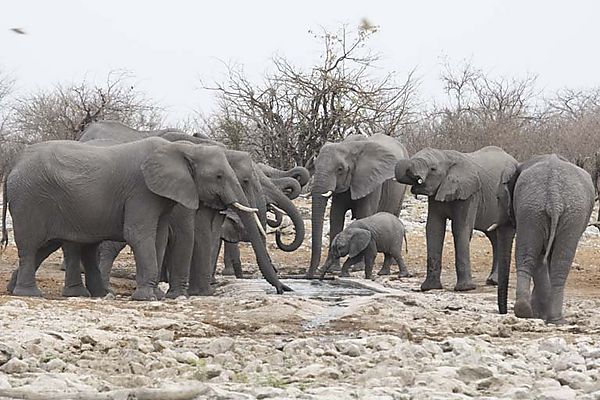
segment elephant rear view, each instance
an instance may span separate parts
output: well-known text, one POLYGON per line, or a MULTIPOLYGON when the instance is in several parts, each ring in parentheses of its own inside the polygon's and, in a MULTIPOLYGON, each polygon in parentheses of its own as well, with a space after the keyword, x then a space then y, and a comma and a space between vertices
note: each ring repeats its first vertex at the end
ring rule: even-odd
POLYGON ((353 218, 358 219, 370 216, 379 211, 385 211, 399 216, 406 186, 393 181, 395 164, 399 161, 408 157, 408 153, 403 145, 392 137, 381 134, 371 136, 353 135, 338 143, 328 143, 323 146, 314 162, 314 181, 311 195, 312 199, 312 244, 311 261, 307 274, 307 278, 312 278, 321 261, 321 253, 324 215, 328 199, 332 197, 329 238, 333 238, 344 229, 345 212, 351 209, 353 218))
MULTIPOLYGON (((507 195, 498 197, 507 200, 503 205, 514 218, 516 226, 516 260, 517 278, 516 301, 514 310, 516 317, 531 318, 540 318, 549 323, 563 323, 562 310, 564 287, 576 250, 580 238, 587 227, 594 203, 594 188, 591 177, 586 171, 554 154, 537 156, 520 165, 511 180, 507 180, 503 189, 507 195), (533 292, 529 291, 532 278, 534 283, 533 292)), ((498 288, 500 313, 506 313, 508 279, 503 279, 503 287, 498 288)), ((509 271, 501 271, 507 278, 509 271)))

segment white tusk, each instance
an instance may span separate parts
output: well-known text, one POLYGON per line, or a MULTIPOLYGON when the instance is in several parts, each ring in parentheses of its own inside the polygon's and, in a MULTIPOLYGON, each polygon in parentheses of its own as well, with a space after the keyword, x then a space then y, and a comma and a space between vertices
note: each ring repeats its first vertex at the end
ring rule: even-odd
POLYGON ((489 232, 490 232, 498 228, 498 223, 495 223, 493 224, 489 227, 488 227, 486 231, 489 232))
POLYGON ((299 197, 303 198, 307 198, 311 197, 311 193, 307 193, 305 194, 300 194, 299 197))
POLYGON ((274 209, 276 211, 282 214, 287 215, 287 213, 285 211, 278 207, 272 204, 270 204, 270 207, 274 209))
POLYGON ((233 205, 235 207, 242 211, 255 213, 258 212, 258 209, 245 206, 237 202, 234 202, 233 205))
POLYGON ((424 181, 420 178, 417 180, 417 184, 421 185, 423 182, 424 181))
POLYGON ((257 214, 258 213, 253 213, 253 215, 261 235, 266 238, 267 236, 267 234, 264 229, 257 214))
POLYGON ((398 180, 394 177, 392 177, 391 179, 392 181, 396 181, 398 180))
POLYGON ((324 197, 328 198, 334 193, 331 190, 327 192, 320 194, 324 197))

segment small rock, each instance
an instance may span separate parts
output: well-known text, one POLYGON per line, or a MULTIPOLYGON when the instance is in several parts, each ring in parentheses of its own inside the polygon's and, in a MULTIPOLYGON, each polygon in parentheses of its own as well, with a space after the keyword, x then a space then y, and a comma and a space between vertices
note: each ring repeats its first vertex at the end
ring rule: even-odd
POLYGON ((193 365, 197 364, 200 359, 197 355, 190 351, 186 351, 179 353, 175 353, 175 358, 178 362, 193 365))
POLYGON ((0 368, 2 371, 8 374, 15 374, 22 373, 27 371, 29 367, 27 363, 17 358, 11 358, 10 360, 1 367, 0 368))
POLYGON ((13 300, 11 300, 4 303, 3 307, 15 308, 20 309, 27 309, 30 307, 29 306, 25 301, 17 299, 13 300))
POLYGON ((173 341, 174 339, 174 332, 170 330, 164 329, 160 329, 153 335, 153 339, 155 340, 166 341, 173 341))
POLYGON ((0 343, 0 366, 5 364, 7 362, 13 357, 14 353, 13 349, 10 347, 2 343, 0 343))
POLYGON ((361 352, 361 349, 357 344, 348 342, 338 342, 334 344, 336 348, 341 354, 347 355, 351 357, 356 357, 360 356, 361 352))
POLYGON ((551 388, 543 389, 540 395, 536 397, 536 400, 572 400, 576 399, 577 392, 569 387, 565 386, 562 386, 558 388, 551 388))
POLYGON ((66 363, 62 360, 58 358, 54 358, 46 363, 46 370, 54 372, 54 371, 63 372, 66 367, 66 363))
POLYGON ((551 353, 558 354, 568 350, 568 347, 564 338, 558 337, 553 337, 540 341, 538 347, 539 351, 546 351, 551 353))
POLYGON ((464 382, 468 383, 470 382, 488 378, 493 376, 493 372, 488 368, 484 366, 464 366, 457 369, 458 378, 464 382))
POLYGON ((213 355, 224 353, 230 350, 234 346, 235 340, 230 337, 225 336, 221 337, 212 340, 208 346, 204 351, 207 355, 213 355))
POLYGON ((295 376, 298 378, 312 378, 325 377, 335 379, 341 378, 341 373, 337 370, 331 367, 327 367, 321 364, 312 364, 307 366, 296 371, 295 376))
POLYGON ((0 390, 5 389, 10 389, 11 387, 8 378, 5 374, 0 374, 0 390))
POLYGON ((278 325, 274 324, 269 324, 264 326, 257 330, 257 333, 263 334, 267 334, 280 335, 287 333, 283 328, 278 325))
POLYGON ((581 371, 586 371, 585 360, 580 354, 574 352, 561 355, 553 364, 553 369, 558 372, 569 369, 573 369, 581 371))
POLYGON ((588 384, 592 382, 592 379, 588 376, 580 372, 568 370, 559 372, 557 376, 557 380, 563 385, 567 385, 573 389, 582 389, 588 384))

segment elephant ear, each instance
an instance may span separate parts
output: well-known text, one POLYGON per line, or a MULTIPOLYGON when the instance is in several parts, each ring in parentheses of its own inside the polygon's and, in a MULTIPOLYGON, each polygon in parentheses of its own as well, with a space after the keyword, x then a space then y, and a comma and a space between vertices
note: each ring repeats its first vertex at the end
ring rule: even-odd
POLYGON ((512 226, 516 226, 516 222, 514 214, 513 199, 514 189, 519 173, 516 166, 512 166, 506 169, 502 172, 500 184, 498 190, 497 197, 499 202, 499 206, 503 212, 501 216, 508 219, 512 226))
POLYGON ((393 153, 378 143, 366 141, 359 141, 360 145, 362 149, 357 156, 355 167, 350 185, 351 199, 356 200, 364 197, 372 192, 385 181, 394 177, 396 164, 399 158, 393 153))
POLYGON ((352 236, 349 247, 349 257, 355 257, 367 248, 371 240, 371 232, 367 230, 363 229, 358 229, 352 236))
POLYGON ((143 176, 147 186, 152 192, 160 196, 168 198, 177 202, 189 209, 197 209, 199 206, 199 200, 195 182, 192 175, 193 170, 189 161, 186 157, 186 150, 181 146, 190 146, 188 145, 166 143, 153 151, 147 159, 143 162, 141 167, 143 176))
POLYGON ((481 182, 478 171, 479 169, 476 164, 460 159, 454 160, 445 177, 442 181, 436 193, 435 198, 436 201, 446 201, 465 200, 481 189, 481 182))

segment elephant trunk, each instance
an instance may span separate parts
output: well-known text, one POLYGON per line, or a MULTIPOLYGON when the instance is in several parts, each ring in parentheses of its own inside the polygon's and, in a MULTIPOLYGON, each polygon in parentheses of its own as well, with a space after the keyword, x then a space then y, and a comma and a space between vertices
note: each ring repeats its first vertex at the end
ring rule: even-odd
POLYGON ((427 174, 427 168, 414 168, 421 166, 420 164, 415 165, 415 161, 411 159, 403 159, 398 161, 395 167, 395 177, 398 182, 410 185, 421 185, 426 178, 427 174))
POLYGON ((322 242, 323 226, 325 211, 328 200, 328 198, 319 193, 313 192, 312 199, 312 243, 311 260, 309 268, 307 272, 307 278, 312 278, 320 263, 322 242))
POLYGON ((275 220, 267 219, 267 223, 271 228, 275 228, 279 227, 282 223, 283 219, 283 213, 274 209, 269 209, 275 216, 275 220))
POLYGON ((303 217, 295 205, 282 193, 277 193, 274 197, 277 206, 289 216, 293 223, 295 232, 294 240, 289 244, 282 243, 280 231, 276 231, 276 241, 278 248, 286 252, 292 252, 298 249, 304 240, 305 234, 305 229, 303 217))
POLYGON ((293 168, 288 171, 290 177, 294 178, 300 185, 302 187, 306 185, 310 179, 310 175, 309 171, 305 168, 301 166, 298 166, 293 168))
POLYGON ((251 212, 249 212, 238 210, 238 215, 246 228, 247 232, 255 254, 259 268, 262 274, 267 281, 276 288, 278 294, 281 294, 285 291, 290 291, 291 289, 282 283, 279 279, 276 271, 267 252, 265 244, 259 232, 258 226, 251 212))
POLYGON ((282 178, 271 178, 272 183, 291 200, 295 199, 300 195, 302 188, 300 183, 295 179, 291 177, 286 177, 282 178))

